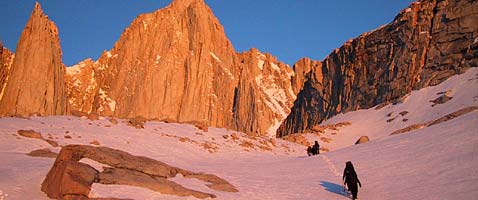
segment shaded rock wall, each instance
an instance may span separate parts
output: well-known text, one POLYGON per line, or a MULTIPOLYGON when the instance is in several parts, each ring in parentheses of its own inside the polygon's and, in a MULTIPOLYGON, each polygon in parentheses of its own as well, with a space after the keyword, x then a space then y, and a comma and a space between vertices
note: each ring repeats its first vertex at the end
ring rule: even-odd
POLYGON ((384 103, 399 102, 401 98, 413 90, 438 84, 454 74, 462 73, 469 67, 478 67, 478 1, 458 0, 423 0, 419 2, 412 3, 410 7, 404 10, 390 23, 371 32, 365 33, 354 39, 350 40, 333 52, 322 62, 322 66, 314 67, 307 76, 304 87, 299 93, 291 113, 277 131, 277 136, 281 137, 294 133, 302 132, 339 113, 369 108, 384 103))
POLYGON ((10 74, 11 65, 14 57, 14 54, 7 49, 8 48, 3 47, 2 43, 0 41, 0 102, 2 98, 4 93, 4 90, 10 74))

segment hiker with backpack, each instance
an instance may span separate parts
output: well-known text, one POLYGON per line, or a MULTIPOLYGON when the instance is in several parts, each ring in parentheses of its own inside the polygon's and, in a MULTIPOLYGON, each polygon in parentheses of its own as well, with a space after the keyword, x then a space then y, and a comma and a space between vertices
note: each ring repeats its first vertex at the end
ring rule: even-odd
POLYGON ((346 184, 348 188, 348 189, 352 194, 352 198, 353 200, 357 199, 358 187, 359 185, 361 188, 361 184, 356 173, 353 165, 351 161, 347 161, 346 164, 343 175, 344 185, 346 184))
POLYGON ((314 155, 316 155, 320 154, 320 150, 319 152, 320 148, 320 146, 318 142, 319 141, 315 141, 314 146, 313 144, 312 150, 314 153, 314 155))
POLYGON ((309 146, 307 149, 307 152, 308 156, 315 155, 316 155, 320 154, 319 149, 320 151, 320 146, 316 140, 313 146, 309 146))

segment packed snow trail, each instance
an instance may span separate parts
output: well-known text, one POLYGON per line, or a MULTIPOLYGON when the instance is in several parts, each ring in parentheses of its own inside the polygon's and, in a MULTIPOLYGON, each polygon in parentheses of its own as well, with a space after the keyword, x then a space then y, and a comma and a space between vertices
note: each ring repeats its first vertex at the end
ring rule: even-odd
POLYGON ((328 166, 330 170, 335 176, 340 178, 341 176, 341 175, 335 166, 330 160, 327 156, 323 155, 321 155, 322 158, 328 166))

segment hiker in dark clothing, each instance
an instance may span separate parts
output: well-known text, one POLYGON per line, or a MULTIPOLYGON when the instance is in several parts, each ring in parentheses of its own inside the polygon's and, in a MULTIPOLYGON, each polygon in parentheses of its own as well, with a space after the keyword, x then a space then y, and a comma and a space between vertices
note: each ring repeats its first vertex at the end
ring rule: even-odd
POLYGON ((316 140, 315 143, 312 148, 312 151, 314 155, 320 154, 319 149, 320 151, 320 146, 316 140))
POLYGON ((343 175, 344 184, 347 184, 348 190, 351 191, 353 200, 357 199, 358 188, 358 184, 361 188, 361 184, 356 173, 352 163, 351 161, 347 161, 346 164, 343 175))
POLYGON ((319 149, 320 151, 320 146, 316 140, 315 143, 313 146, 308 146, 307 151, 308 156, 320 154, 319 149))
POLYGON ((314 155, 312 151, 312 147, 310 146, 308 146, 307 151, 308 156, 314 155))

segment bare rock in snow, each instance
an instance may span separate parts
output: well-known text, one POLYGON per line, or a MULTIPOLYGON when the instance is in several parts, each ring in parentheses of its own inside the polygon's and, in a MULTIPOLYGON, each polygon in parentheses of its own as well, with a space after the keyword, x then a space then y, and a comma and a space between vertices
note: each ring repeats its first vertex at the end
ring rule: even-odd
POLYGON ((80 117, 87 117, 88 115, 88 113, 80 111, 74 110, 72 110, 71 113, 73 116, 80 117))
POLYGON ((179 170, 179 173, 183 175, 186 178, 192 178, 204 181, 209 183, 210 184, 206 185, 212 189, 219 191, 232 192, 238 192, 238 190, 232 185, 223 179, 215 175, 203 173, 196 173, 184 170, 179 170))
POLYGON ((355 144, 361 144, 365 143, 369 141, 369 137, 367 136, 361 136, 356 142, 355 144))
POLYGON ((311 145, 309 141, 301 134, 293 134, 291 135, 287 135, 289 136, 282 138, 285 140, 295 143, 300 144, 305 146, 309 146, 311 145))
POLYGON ((193 196, 199 198, 215 197, 215 195, 197 191, 186 188, 166 179, 174 177, 178 174, 182 174, 185 178, 192 178, 204 181, 208 183, 208 187, 220 191, 237 192, 236 188, 225 180, 214 175, 210 174, 190 172, 190 171, 174 167, 153 159, 145 157, 132 155, 126 152, 106 147, 97 147, 82 145, 68 145, 63 147, 48 174, 42 185, 42 190, 51 198, 61 199, 67 195, 78 195, 87 197, 93 182, 97 182, 105 184, 122 184, 143 187, 166 194, 181 196, 193 196), (83 158, 87 158, 97 162, 111 166, 100 173, 89 165, 78 162, 83 158))
POLYGON ((43 138, 40 132, 37 132, 33 130, 18 130, 17 133, 21 136, 30 138, 39 139, 43 139, 43 138))
POLYGON ((129 119, 127 124, 131 126, 139 129, 143 129, 144 128, 144 124, 146 121, 146 119, 142 117, 137 117, 129 119))
POLYGON ((65 151, 61 150, 53 166, 50 170, 42 184, 41 190, 46 193, 48 197, 56 199, 64 199, 65 196, 70 195, 76 195, 84 197, 88 197, 89 193, 91 189, 91 185, 95 182, 98 175, 98 171, 89 165, 72 160, 65 155, 65 151))
POLYGON ((118 124, 118 120, 117 120, 114 118, 110 118, 109 120, 111 124, 115 125, 118 124))
POLYGON ((99 120, 99 115, 96 113, 92 113, 94 112, 90 113, 89 113, 87 117, 88 117, 88 119, 93 121, 98 120, 99 120))
POLYGON ((196 122, 192 123, 192 124, 196 125, 194 126, 200 130, 205 131, 203 132, 208 132, 209 127, 208 127, 207 123, 208 124, 207 122, 196 122))
POLYGON ((48 139, 44 139, 44 141, 48 143, 53 147, 58 147, 59 145, 56 141, 48 139))
POLYGON ((19 40, 15 55, 6 84, 0 104, 0 116, 28 116, 34 113, 41 115, 62 115, 69 114, 69 106, 67 98, 67 91, 64 78, 65 68, 62 62, 60 44, 57 27, 43 12, 39 3, 36 3, 30 18, 25 27, 19 40))
POLYGON ((56 158, 58 154, 54 152, 47 148, 42 148, 44 149, 38 149, 28 153, 26 155, 34 157, 41 157, 52 158, 56 158))
POLYGON ((433 107, 439 104, 443 104, 451 100, 453 97, 448 96, 447 94, 444 94, 435 99, 430 101, 431 102, 433 103, 432 107, 433 107))
POLYGON ((107 168, 99 174, 99 183, 106 184, 113 184, 128 185, 140 187, 147 188, 151 190, 159 192, 162 194, 174 195, 179 196, 192 196, 203 199, 206 198, 215 198, 215 195, 193 190, 183 187, 183 186, 172 181, 170 181, 163 177, 152 176, 136 171, 127 169, 117 168, 107 168))
POLYGON ((404 128, 397 130, 391 133, 390 135, 395 135, 404 133, 419 129, 426 127, 426 124, 414 124, 409 126, 408 126, 404 128))
POLYGON ((418 124, 411 125, 401 129, 395 131, 390 134, 391 135, 395 135, 404 133, 423 128, 428 127, 442 123, 456 118, 462 115, 478 110, 478 106, 471 106, 456 111, 454 112, 441 117, 434 120, 432 120, 426 123, 418 124))
POLYGON ((232 132, 231 137, 233 140, 238 140, 239 138, 238 134, 237 133, 233 133, 232 132))
POLYGON ((465 114, 478 110, 478 106, 469 106, 471 107, 467 107, 454 112, 446 115, 437 119, 431 121, 426 124, 427 127, 432 126, 446 121, 451 120, 465 114))

